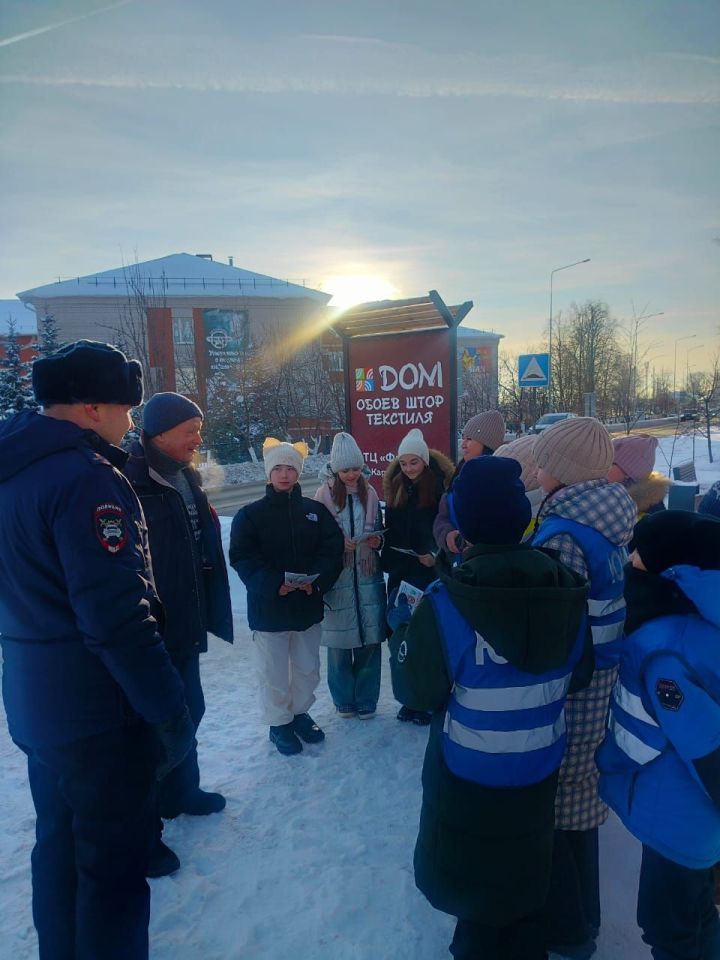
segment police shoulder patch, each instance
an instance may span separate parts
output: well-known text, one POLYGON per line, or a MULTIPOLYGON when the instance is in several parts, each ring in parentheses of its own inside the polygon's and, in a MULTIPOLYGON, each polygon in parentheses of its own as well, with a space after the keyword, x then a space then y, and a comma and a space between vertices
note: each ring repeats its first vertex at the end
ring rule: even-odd
POLYGON ((663 708, 674 712, 678 711, 684 699, 684 695, 676 681, 668 679, 659 678, 656 684, 656 695, 660 704, 663 708))
POLYGON ((102 547, 111 554, 117 554, 125 547, 128 541, 128 526, 126 517, 122 509, 118 504, 110 503, 103 503, 94 508, 94 527, 96 536, 102 547))

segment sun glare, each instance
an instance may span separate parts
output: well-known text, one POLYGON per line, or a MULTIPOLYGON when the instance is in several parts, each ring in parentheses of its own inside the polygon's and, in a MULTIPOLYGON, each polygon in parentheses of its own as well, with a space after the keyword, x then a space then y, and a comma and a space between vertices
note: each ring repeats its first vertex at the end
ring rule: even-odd
POLYGON ((323 288, 333 296, 329 306, 345 309, 359 303, 397 298, 398 291, 391 283, 378 276, 354 274, 355 275, 336 275, 328 277, 323 284, 323 288))

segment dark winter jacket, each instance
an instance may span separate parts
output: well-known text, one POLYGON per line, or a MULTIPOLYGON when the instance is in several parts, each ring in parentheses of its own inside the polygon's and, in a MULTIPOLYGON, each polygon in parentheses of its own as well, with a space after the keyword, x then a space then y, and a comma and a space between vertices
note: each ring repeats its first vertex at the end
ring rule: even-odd
POLYGON ((288 493, 275 491, 269 483, 264 497, 240 509, 232 522, 229 557, 231 564, 247 587, 248 621, 251 629, 266 632, 303 631, 323 620, 323 595, 330 590, 341 572, 344 547, 344 538, 337 523, 323 504, 303 496, 299 484, 288 493), (318 574, 311 595, 297 589, 284 596, 278 595, 286 572, 318 574))
POLYGON ((414 556, 398 552, 394 547, 411 549, 420 554, 437 552, 433 531, 433 525, 441 499, 451 479, 454 469, 452 462, 439 451, 431 450, 428 468, 434 475, 436 484, 433 506, 421 507, 418 502, 416 485, 404 479, 408 500, 404 507, 394 509, 390 500, 390 486, 392 479, 400 470, 399 460, 395 459, 388 468, 383 479, 383 486, 386 503, 385 512, 385 525, 386 531, 380 559, 382 568, 388 575, 388 595, 404 580, 421 589, 427 587, 437 576, 432 567, 425 567, 414 556))
MULTIPOLYGON (((423 599, 407 624, 398 628, 389 640, 393 686, 396 697, 413 709, 435 711, 423 768, 423 803, 414 860, 416 884, 437 910, 481 923, 500 927, 540 908, 544 900, 550 873, 557 772, 534 785, 514 789, 490 788, 456 777, 448 768, 442 752, 443 723, 452 681, 431 599, 423 599)), ((499 655, 523 670, 539 674, 569 660, 585 610, 587 591, 585 581, 547 553, 524 545, 476 546, 466 551, 461 566, 450 568, 441 555, 435 568, 458 611, 499 655)))
POLYGON ((152 723, 169 719, 183 710, 183 687, 159 635, 153 613, 157 608, 143 512, 129 482, 119 473, 126 455, 94 433, 68 422, 25 411, 0 424, 0 624, 3 653, 3 696, 12 738, 29 747, 63 743, 120 727, 137 713, 152 723))
POLYGON ((140 500, 147 524, 154 577, 164 614, 163 638, 168 649, 175 658, 207 651, 207 630, 230 643, 233 639, 232 611, 227 573, 222 547, 219 522, 200 484, 199 474, 189 466, 183 469, 197 506, 201 530, 200 541, 196 544, 187 510, 180 492, 148 465, 143 445, 136 441, 132 446, 124 471, 140 500))

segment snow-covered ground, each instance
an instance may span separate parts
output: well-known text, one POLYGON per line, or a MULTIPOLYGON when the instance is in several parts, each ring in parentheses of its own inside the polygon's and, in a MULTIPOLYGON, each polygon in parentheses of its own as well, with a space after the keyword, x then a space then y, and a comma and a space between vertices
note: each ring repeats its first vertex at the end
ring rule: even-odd
MULTIPOLYGON (((298 757, 282 758, 271 745, 258 719, 244 591, 235 573, 230 572, 237 638, 233 648, 213 638, 202 663, 207 713, 200 730, 201 768, 205 787, 221 790, 229 799, 225 812, 206 818, 182 817, 166 826, 165 838, 182 860, 182 869, 173 877, 152 881, 151 957, 155 960, 433 960, 447 956, 454 920, 433 910, 414 887, 411 862, 421 800, 420 771, 428 731, 396 721, 386 662, 378 715, 370 721, 342 720, 336 716, 323 679, 312 714, 328 734, 324 744, 308 747, 298 757)), ((9 739, 3 715, 0 727, 0 763, 4 772, 0 811, 0 913, 2 917, 1 960, 28 960, 38 954, 30 910, 29 856, 33 841, 34 815, 22 756, 9 739)), ((601 829, 603 923, 596 960, 644 960, 651 955, 641 941, 634 917, 640 847, 614 818, 601 829)), ((694 454, 703 488, 720 477, 720 466, 707 464, 707 446, 698 441, 694 454)), ((674 463, 690 458, 691 438, 676 443, 674 463)), ((671 438, 662 440, 656 468, 666 471, 671 438)), ((229 519, 223 519, 224 538, 229 534, 229 519)))

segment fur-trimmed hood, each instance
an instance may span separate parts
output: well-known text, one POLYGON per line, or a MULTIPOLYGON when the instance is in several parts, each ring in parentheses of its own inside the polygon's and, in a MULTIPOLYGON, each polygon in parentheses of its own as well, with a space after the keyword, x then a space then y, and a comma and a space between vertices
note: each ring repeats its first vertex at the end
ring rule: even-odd
POLYGON ((650 508, 663 501, 669 489, 672 485, 672 481, 659 472, 653 471, 645 478, 635 483, 627 485, 625 488, 637 505, 638 514, 643 514, 650 508))
MULTIPOLYGON (((444 491, 448 489, 454 473, 455 467, 450 459, 436 449, 429 449, 430 458, 428 468, 441 480, 444 491)), ((383 493, 385 501, 389 501, 391 491, 390 487, 393 477, 397 474, 400 469, 399 459, 396 457, 389 465, 383 477, 383 493)))

